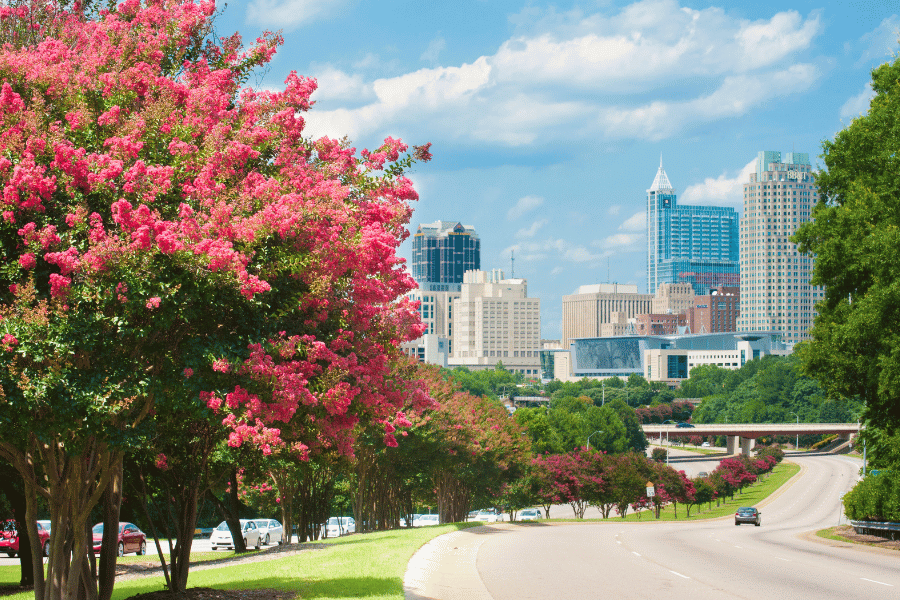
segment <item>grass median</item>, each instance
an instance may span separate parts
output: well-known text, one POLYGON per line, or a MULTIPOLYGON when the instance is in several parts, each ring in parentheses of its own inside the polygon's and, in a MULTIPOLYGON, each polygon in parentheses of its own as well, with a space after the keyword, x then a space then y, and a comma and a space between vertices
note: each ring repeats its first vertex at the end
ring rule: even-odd
MULTIPOLYGON (((321 548, 283 557, 275 555, 269 560, 239 563, 203 570, 192 571, 189 577, 188 587, 205 587, 235 590, 248 589, 275 589, 296 593, 299 598, 339 599, 364 597, 368 600, 403 600, 403 577, 411 556, 425 543, 440 535, 482 523, 464 523, 354 535, 322 541, 321 548)), ((164 578, 155 576, 116 582, 112 600, 122 600, 138 594, 160 591, 164 586, 164 578)), ((0 581, 13 583, 19 580, 19 566, 0 566, 0 581)), ((33 600, 35 594, 30 591, 6 596, 4 600, 33 600)))

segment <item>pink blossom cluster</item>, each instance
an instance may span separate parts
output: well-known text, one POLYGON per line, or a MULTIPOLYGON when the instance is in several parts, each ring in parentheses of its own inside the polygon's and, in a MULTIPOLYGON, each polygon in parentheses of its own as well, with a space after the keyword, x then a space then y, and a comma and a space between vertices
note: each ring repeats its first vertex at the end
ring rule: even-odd
MULTIPOLYGON (((252 443, 269 453, 291 439, 290 449, 305 458, 311 448, 331 448, 349 456, 359 423, 371 421, 384 429, 384 444, 397 445, 395 433, 412 425, 405 412, 434 405, 426 387, 414 377, 397 377, 407 366, 398 346, 425 331, 415 306, 404 297, 415 285, 398 255, 417 195, 410 180, 401 175, 407 144, 389 137, 376 151, 359 153, 341 140, 304 138, 305 119, 317 82, 291 72, 280 91, 241 88, 248 70, 271 60, 281 36, 267 33, 247 46, 236 36, 208 44, 199 57, 182 60, 177 78, 171 75, 171 57, 184 57, 207 29, 216 4, 207 0, 123 0, 116 8, 87 19, 78 5, 36 18, 32 4, 0 9, 0 24, 33 23, 36 43, 6 44, 0 51, 0 209, 21 280, 9 284, 12 291, 33 280, 39 299, 70 311, 96 311, 121 323, 195 327, 183 314, 185 289, 216 290, 216 296, 248 313, 278 312, 289 330, 262 333, 242 351, 176 371, 186 387, 196 369, 210 385, 198 398, 224 420, 232 446, 252 443), (163 287, 161 274, 187 278, 192 285, 163 287)), ((418 160, 430 160, 429 145, 416 150, 418 160)), ((220 331, 196 331, 197 340, 220 331)), ((24 293, 9 302, 29 302, 24 293)))

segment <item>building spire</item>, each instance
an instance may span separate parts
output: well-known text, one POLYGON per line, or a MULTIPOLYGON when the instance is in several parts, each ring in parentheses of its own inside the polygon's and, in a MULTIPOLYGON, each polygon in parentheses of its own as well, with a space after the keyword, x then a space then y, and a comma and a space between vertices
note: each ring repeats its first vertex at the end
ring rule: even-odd
POLYGON ((662 161, 662 155, 660 155, 660 165, 658 171, 649 191, 662 191, 664 190, 670 193, 675 192, 663 168, 662 161))

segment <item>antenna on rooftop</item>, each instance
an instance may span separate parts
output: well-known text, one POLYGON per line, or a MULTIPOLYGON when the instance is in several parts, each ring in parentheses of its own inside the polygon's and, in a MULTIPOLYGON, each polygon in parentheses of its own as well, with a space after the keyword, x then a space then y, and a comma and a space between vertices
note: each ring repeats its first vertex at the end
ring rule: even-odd
POLYGON ((515 279, 514 268, 514 250, 511 250, 511 279, 515 279))

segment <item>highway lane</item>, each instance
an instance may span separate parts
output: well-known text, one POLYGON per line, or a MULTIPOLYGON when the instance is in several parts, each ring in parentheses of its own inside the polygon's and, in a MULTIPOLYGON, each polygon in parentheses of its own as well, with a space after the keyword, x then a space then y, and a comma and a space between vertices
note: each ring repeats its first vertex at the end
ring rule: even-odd
POLYGON ((535 598, 687 598, 693 599, 764 598, 896 598, 900 592, 900 558, 895 554, 825 544, 805 539, 808 532, 838 524, 841 496, 855 484, 860 461, 841 456, 806 456, 793 457, 804 469, 789 487, 761 505, 763 527, 734 526, 732 516, 721 520, 678 523, 624 523, 613 519, 603 522, 522 527, 505 526, 505 531, 486 537, 478 552, 476 566, 486 589, 495 600, 535 598))

